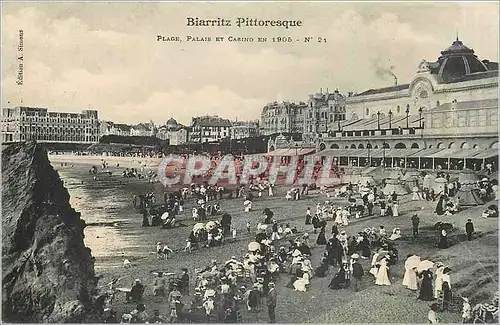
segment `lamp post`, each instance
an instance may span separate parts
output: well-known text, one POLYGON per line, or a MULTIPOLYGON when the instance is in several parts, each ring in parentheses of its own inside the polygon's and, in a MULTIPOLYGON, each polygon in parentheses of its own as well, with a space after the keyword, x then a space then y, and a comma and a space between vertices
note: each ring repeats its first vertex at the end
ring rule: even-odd
POLYGON ((389 129, 392 129, 392 110, 389 110, 389 129))
POLYGON ((367 143, 367 146, 366 146, 368 150, 368 162, 370 168, 371 166, 371 162, 370 151, 371 147, 370 143, 367 143))
POLYGON ((377 113, 377 120, 378 130, 380 130, 380 114, 381 114, 379 110, 377 113))
POLYGON ((419 125, 421 129, 422 127, 422 115, 423 109, 421 106, 419 109, 419 125))
POLYGON ((383 159, 382 166, 385 167, 385 151, 387 143, 384 141, 383 144, 383 159))
POLYGON ((405 113, 406 111, 406 126, 408 130, 409 127, 409 106, 407 106, 405 113))

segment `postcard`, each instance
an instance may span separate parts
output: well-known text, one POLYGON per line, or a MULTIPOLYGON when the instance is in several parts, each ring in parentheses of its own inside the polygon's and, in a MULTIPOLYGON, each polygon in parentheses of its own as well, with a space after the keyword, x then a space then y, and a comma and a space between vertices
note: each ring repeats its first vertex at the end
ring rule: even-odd
POLYGON ((63 2, 2 1, 2 322, 20 323, 498 323, 498 106, 499 2, 63 2))

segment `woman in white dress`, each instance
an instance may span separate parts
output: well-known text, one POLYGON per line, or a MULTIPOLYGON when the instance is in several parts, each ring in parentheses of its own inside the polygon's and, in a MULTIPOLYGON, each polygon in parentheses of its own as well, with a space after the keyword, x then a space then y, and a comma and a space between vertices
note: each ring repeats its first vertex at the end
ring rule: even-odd
POLYGON ((299 279, 295 281, 293 285, 295 289, 295 291, 306 292, 307 290, 307 284, 308 286, 310 282, 309 279, 310 279, 309 274, 308 272, 304 272, 302 278, 299 279))
POLYGON ((439 263, 436 263, 437 268, 436 273, 434 289, 434 297, 437 298, 438 298, 440 291, 442 290, 443 278, 444 265, 442 263, 438 262, 439 263))
POLYGON ((408 289, 415 291, 418 290, 417 283, 417 277, 416 268, 408 265, 408 258, 405 264, 405 272, 402 284, 408 289))
POLYGON ((416 201, 420 200, 419 192, 419 188, 416 186, 415 185, 412 189, 413 194, 412 195, 412 201, 416 201))
POLYGON ((397 202, 394 202, 392 207, 393 217, 398 217, 399 215, 398 209, 398 205, 397 202))
POLYGON ((343 224, 342 223, 342 212, 341 208, 337 208, 337 211, 335 213, 336 217, 335 219, 335 223, 337 223, 339 225, 343 224))
POLYGON ((397 239, 401 238, 401 229, 399 227, 395 227, 397 228, 394 228, 390 237, 389 236, 389 240, 393 241, 397 239))
POLYGON ((342 222, 343 226, 348 226, 349 222, 349 211, 347 209, 343 209, 342 212, 342 222))
POLYGON ((379 270, 377 274, 375 284, 378 285, 385 285, 389 286, 392 284, 391 283, 388 276, 388 269, 387 262, 385 258, 384 258, 380 261, 380 265, 379 270))

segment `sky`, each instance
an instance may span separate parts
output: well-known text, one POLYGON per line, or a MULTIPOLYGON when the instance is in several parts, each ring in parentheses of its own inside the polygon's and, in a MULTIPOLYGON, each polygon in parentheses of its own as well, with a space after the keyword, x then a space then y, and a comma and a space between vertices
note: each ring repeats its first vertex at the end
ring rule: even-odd
POLYGON ((442 50, 450 45, 457 36, 482 59, 498 61, 499 36, 498 3, 236 3, 118 3, 114 2, 60 3, 8 3, 2 2, 2 107, 22 105, 48 108, 54 111, 79 112, 86 109, 97 109, 101 119, 122 123, 152 122, 163 125, 171 116, 181 123, 188 124, 193 116, 212 114, 239 120, 258 120, 263 106, 272 101, 307 101, 309 94, 336 89, 343 93, 393 85, 393 78, 376 72, 390 67, 401 83, 409 83, 422 59, 435 62, 442 50), (286 29, 279 27, 235 27, 234 22, 238 17, 274 20, 302 20, 302 26, 286 29), (186 27, 187 17, 206 19, 226 18, 234 21, 231 27, 186 27), (19 65, 19 30, 23 30, 23 85, 17 85, 19 65), (157 35, 181 37, 182 42, 157 42, 157 35), (229 36, 255 38, 253 43, 227 42, 229 36), (186 37, 212 37, 212 42, 187 42, 186 37), (272 43, 272 37, 292 37, 293 43, 272 43), (225 36, 226 42, 214 42, 215 36, 225 36), (256 43, 257 37, 267 37, 267 43, 256 43), (313 42, 303 43, 304 37, 313 37, 313 42), (317 37, 326 38, 326 42, 317 42, 317 37))

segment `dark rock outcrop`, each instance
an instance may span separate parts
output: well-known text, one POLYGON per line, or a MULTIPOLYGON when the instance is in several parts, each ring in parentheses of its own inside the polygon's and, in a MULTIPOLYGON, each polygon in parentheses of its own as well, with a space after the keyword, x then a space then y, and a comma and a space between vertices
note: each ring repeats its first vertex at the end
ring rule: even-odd
POLYGON ((2 320, 6 322, 59 322, 95 322, 92 298, 96 292, 97 281, 94 271, 94 260, 89 249, 84 245, 83 234, 85 223, 70 205, 68 191, 64 188, 57 172, 52 168, 44 148, 35 142, 9 145, 2 150, 2 265, 3 271, 2 320))

